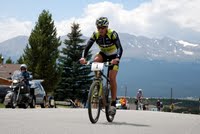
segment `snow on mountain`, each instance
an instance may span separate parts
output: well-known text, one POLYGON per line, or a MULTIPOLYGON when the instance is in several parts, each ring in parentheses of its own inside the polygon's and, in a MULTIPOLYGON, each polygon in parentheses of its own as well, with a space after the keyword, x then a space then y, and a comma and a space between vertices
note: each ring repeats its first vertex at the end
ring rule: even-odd
POLYGON ((182 40, 178 41, 176 41, 170 38, 156 39, 151 39, 146 37, 138 36, 140 37, 133 36, 129 37, 125 34, 120 34, 121 38, 122 45, 123 45, 125 50, 124 57, 145 59, 156 60, 163 60, 180 62, 189 61, 195 62, 200 60, 200 45, 196 44, 193 44, 182 40))
POLYGON ((194 55, 194 52, 188 51, 183 50, 183 53, 187 55, 194 55))
MULTIPOLYGON (((124 51, 122 59, 120 66, 120 70, 118 75, 119 81, 118 79, 119 89, 118 91, 119 95, 123 95, 124 89, 119 88, 125 85, 126 83, 128 88, 129 86, 128 94, 134 95, 139 87, 145 90, 145 95, 152 96, 165 96, 169 95, 169 89, 174 88, 175 90, 174 92, 175 96, 194 96, 200 93, 199 87, 200 87, 199 79, 200 79, 199 73, 200 71, 200 45, 181 40, 177 41, 167 37, 160 39, 149 38, 142 36, 136 36, 124 33, 119 34, 124 51)), ((24 36, 19 36, 1 43, 0 44, 0 51, 6 59, 10 56, 14 60, 18 59, 23 52, 23 50, 28 42, 28 37, 24 36)), ((98 47, 95 43, 92 48, 94 54, 99 51, 98 47)), ((66 37, 66 36, 62 36, 61 39, 62 43, 66 37)), ((64 46, 63 42, 59 50, 64 46)), ((87 40, 90 38, 82 37, 87 40)))
MULTIPOLYGON (((200 61, 200 45, 198 44, 194 44, 186 41, 180 40, 177 41, 167 37, 161 39, 149 38, 142 36, 136 36, 125 33, 119 33, 120 40, 124 50, 123 57, 124 58, 148 59, 151 60, 162 60, 180 62, 184 62, 184 61, 188 62, 193 62, 200 61)), ((20 36, 13 38, 4 42, 0 43, 0 53, 1 53, 6 57, 10 57, 15 60, 19 58, 19 57, 23 52, 23 50, 28 42, 28 37, 24 36, 20 36)), ((95 43, 92 48, 94 54, 99 51, 98 47, 95 43)), ((66 39, 66 36, 62 36, 60 41, 64 42, 64 39, 66 39)), ((84 39, 87 40, 90 38, 83 36, 84 39)), ((63 42, 60 49, 64 47, 63 42)))
POLYGON ((181 40, 177 41, 178 43, 183 45, 185 47, 190 46, 191 47, 195 47, 200 46, 198 44, 194 44, 181 40))

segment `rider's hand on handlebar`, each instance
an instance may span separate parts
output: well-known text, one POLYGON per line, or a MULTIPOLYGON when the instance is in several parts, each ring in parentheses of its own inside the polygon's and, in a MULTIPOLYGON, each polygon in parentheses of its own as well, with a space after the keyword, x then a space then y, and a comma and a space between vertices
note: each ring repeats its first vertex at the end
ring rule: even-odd
POLYGON ((117 64, 119 63, 119 58, 116 58, 112 60, 111 63, 112 64, 116 65, 117 64))
POLYGON ((87 62, 85 58, 82 58, 79 60, 81 64, 87 64, 87 62))

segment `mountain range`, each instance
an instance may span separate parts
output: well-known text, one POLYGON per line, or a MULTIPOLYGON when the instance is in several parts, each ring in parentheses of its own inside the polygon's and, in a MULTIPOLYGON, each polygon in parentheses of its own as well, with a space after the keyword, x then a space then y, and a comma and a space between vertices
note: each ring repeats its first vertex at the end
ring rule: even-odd
MULTIPOLYGON (((124 58, 135 58, 139 59, 158 60, 162 60, 174 62, 200 62, 200 44, 190 43, 186 41, 180 40, 177 41, 167 37, 161 39, 149 38, 142 36, 136 36, 124 33, 120 33, 119 36, 125 52, 123 55, 124 58)), ((0 43, 0 53, 3 54, 6 58, 10 57, 14 60, 18 59, 19 57, 23 52, 23 50, 28 43, 28 36, 17 36, 17 37, 10 39, 0 43)), ((93 48, 94 53, 99 50, 95 44, 93 48)), ((67 37, 62 35, 61 39, 62 43, 67 37)), ((88 40, 88 37, 83 36, 83 40, 84 39, 88 40)), ((63 42, 60 48, 64 46, 63 42)))
MULTIPOLYGON (((174 90, 174 96, 179 97, 196 96, 200 96, 200 44, 188 42, 183 40, 176 40, 167 37, 160 39, 144 37, 145 36, 136 36, 125 33, 120 33, 119 35, 124 51, 120 66, 120 69, 118 77, 118 95, 124 95, 124 87, 127 86, 128 88, 127 95, 132 96, 136 94, 138 88, 143 88, 145 96, 152 96, 169 97, 171 88, 175 89, 174 90)), ((0 43, 0 53, 6 58, 11 57, 15 61, 21 56, 25 47, 28 43, 28 36, 19 36, 0 43)), ((98 52, 98 47, 94 43, 94 47, 92 47, 93 53, 98 52)), ((62 36, 60 41, 62 41, 68 37, 62 36)), ((83 36, 84 39, 88 40, 88 37, 83 36)), ((64 45, 62 43, 60 50, 64 45)))

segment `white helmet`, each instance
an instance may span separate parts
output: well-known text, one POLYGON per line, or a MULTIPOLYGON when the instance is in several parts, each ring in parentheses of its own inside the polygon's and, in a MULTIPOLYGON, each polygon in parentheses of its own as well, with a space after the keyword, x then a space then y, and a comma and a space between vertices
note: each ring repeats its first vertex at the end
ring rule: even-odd
POLYGON ((142 92, 142 89, 138 89, 139 92, 142 92))
POLYGON ((26 64, 22 64, 20 67, 20 69, 23 68, 27 69, 27 65, 26 64))

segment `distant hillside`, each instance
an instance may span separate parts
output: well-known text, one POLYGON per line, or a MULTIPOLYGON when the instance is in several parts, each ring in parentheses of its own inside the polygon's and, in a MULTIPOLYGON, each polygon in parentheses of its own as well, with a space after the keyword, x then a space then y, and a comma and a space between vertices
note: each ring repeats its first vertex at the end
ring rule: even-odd
MULTIPOLYGON (((177 62, 191 62, 200 63, 200 46, 199 44, 191 43, 186 41, 180 40, 177 41, 167 37, 160 39, 153 38, 151 39, 146 37, 140 36, 136 36, 125 33, 120 33, 119 35, 124 51, 123 57, 129 58, 133 58, 147 60, 161 60, 177 62)), ((17 37, 16 37, 0 43, 0 53, 1 53, 6 57, 10 57, 15 60, 19 58, 19 57, 23 52, 23 50, 28 42, 28 37, 26 36, 19 36, 17 37)), ((96 44, 94 47, 92 47, 93 53, 95 53, 99 50, 96 44)), ((62 42, 68 37, 66 36, 62 36, 61 39, 62 42)), ((84 39, 88 40, 88 37, 83 36, 83 40, 84 39)), ((62 43, 61 49, 64 45, 62 43)))
MULTIPOLYGON (((120 65, 120 70, 118 76, 118 95, 124 95, 124 86, 127 85, 128 89, 128 96, 135 96, 138 88, 143 88, 145 96, 166 97, 170 97, 170 89, 173 88, 175 97, 200 96, 200 45, 187 42, 182 40, 176 41, 172 39, 168 38, 158 39, 152 39, 145 37, 140 36, 138 37, 133 35, 120 33, 119 35, 123 46, 124 52, 120 65)), ((19 36, 1 43, 0 44, 0 53, 6 58, 10 57, 15 60, 19 58, 23 52, 23 50, 28 42, 28 36, 19 36)), ((98 46, 94 44, 92 48, 94 54, 99 51, 98 46)), ((67 37, 62 35, 61 40, 63 41, 67 37)), ((87 37, 82 37, 87 40, 87 37)), ((60 49, 64 46, 62 45, 60 49)))
POLYGON ((23 51, 28 42, 28 37, 26 36, 17 36, 17 37, 10 39, 1 43, 0 44, 0 52, 5 58, 6 60, 9 57, 13 58, 11 59, 15 61, 23 54, 23 51))

